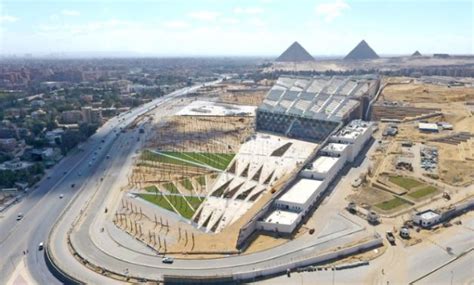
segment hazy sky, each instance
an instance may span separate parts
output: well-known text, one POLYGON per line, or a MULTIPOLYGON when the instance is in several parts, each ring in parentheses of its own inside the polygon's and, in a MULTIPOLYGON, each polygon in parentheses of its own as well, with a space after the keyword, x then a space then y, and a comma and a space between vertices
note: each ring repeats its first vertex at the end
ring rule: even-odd
POLYGON ((0 54, 78 52, 136 52, 151 55, 173 56, 212 55, 278 55, 294 41, 299 41, 312 55, 343 55, 350 51, 361 39, 365 39, 379 54, 408 54, 418 50, 422 53, 438 53, 474 54, 474 0, 447 1, 406 0, 402 1, 298 0, 157 0, 153 1, 141 0, 48 1, 0 0, 0 54))

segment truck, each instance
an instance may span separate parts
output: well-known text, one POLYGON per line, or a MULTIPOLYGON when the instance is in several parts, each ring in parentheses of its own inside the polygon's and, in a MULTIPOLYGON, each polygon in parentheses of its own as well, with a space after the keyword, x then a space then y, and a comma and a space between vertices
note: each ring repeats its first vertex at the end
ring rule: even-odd
POLYGON ((386 233, 386 237, 389 242, 391 245, 395 245, 395 237, 391 231, 387 231, 386 233))

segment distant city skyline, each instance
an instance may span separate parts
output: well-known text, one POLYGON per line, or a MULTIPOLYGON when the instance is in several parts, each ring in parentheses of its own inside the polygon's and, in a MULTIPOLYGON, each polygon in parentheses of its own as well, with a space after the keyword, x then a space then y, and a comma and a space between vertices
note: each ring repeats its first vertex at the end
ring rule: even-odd
POLYGON ((178 0, 136 1, 114 1, 108 0, 86 1, 41 1, 5 0, 0 3, 0 56, 31 54, 35 56, 64 53, 69 54, 159 56, 279 56, 292 42, 297 41, 314 56, 344 56, 364 38, 379 55, 390 55, 411 54, 418 49, 423 54, 441 53, 460 54, 474 54, 474 1, 386 1, 304 0, 295 2, 272 0, 219 1, 215 0, 189 1, 178 0))

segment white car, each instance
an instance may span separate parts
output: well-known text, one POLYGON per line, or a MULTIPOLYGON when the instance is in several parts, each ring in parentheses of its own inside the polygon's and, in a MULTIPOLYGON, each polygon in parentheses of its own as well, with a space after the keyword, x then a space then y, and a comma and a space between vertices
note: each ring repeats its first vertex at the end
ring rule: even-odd
POLYGON ((62 194, 60 194, 59 197, 61 199, 65 196, 62 194))
POLYGON ((171 264, 174 262, 174 259, 170 257, 163 257, 162 262, 162 263, 171 264))
POLYGON ((38 246, 38 250, 40 251, 43 250, 44 246, 43 242, 40 242, 38 246))

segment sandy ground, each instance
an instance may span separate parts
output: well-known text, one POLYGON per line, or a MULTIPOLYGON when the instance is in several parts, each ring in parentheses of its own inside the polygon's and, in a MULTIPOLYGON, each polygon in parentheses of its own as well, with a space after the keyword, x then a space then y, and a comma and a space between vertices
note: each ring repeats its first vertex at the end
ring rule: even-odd
POLYGON ((172 151, 187 151, 204 152, 227 153, 236 152, 245 139, 253 132, 253 122, 254 118, 244 117, 217 117, 195 116, 173 116, 168 118, 165 124, 155 127, 149 137, 147 143, 147 147, 156 149, 172 151))
POLYGON ((412 83, 410 84, 405 84, 389 85, 384 89, 382 98, 388 101, 401 101, 409 103, 427 103, 434 104, 432 103, 441 104, 451 102, 464 102, 474 100, 474 88, 458 87, 450 87, 441 85, 427 84, 420 84, 412 83))
MULTIPOLYGON (((385 150, 378 154, 374 163, 379 173, 395 171, 387 161, 395 161, 399 155, 391 146, 405 140, 437 147, 439 152, 438 174, 441 181, 456 186, 465 186, 474 183, 474 138, 456 145, 432 141, 441 138, 448 137, 460 132, 466 132, 474 134, 474 117, 471 109, 464 103, 474 100, 474 88, 430 84, 419 82, 411 78, 384 78, 388 82, 398 82, 399 84, 386 86, 378 101, 394 101, 403 102, 411 106, 422 108, 434 108, 441 109, 442 115, 437 117, 429 118, 423 120, 434 123, 441 122, 447 122, 453 125, 453 130, 442 130, 437 133, 423 133, 418 130, 418 121, 398 123, 398 134, 395 139, 387 138, 388 145, 385 150)), ((380 123, 380 130, 386 129, 387 124, 380 123)))

